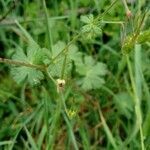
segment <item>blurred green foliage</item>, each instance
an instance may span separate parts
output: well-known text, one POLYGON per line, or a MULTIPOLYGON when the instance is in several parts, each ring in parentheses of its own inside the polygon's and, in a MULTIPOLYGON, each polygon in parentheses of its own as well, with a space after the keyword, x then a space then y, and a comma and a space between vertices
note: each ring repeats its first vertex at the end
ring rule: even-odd
POLYGON ((0 57, 12 59, 16 61, 21 61, 35 65, 39 65, 48 66, 47 72, 24 66, 20 66, 4 64, 0 64, 0 150, 41 149, 57 149, 74 149, 95 150, 99 149, 110 150, 114 149, 135 150, 141 150, 144 142, 145 150, 149 150, 150 140, 150 94, 149 90, 150 86, 150 50, 149 11, 148 11, 136 38, 132 40, 142 13, 149 8, 150 2, 145 0, 139 1, 128 1, 128 6, 132 13, 132 18, 126 18, 125 9, 123 3, 119 1, 96 23, 95 19, 109 8, 112 1, 86 0, 62 0, 46 1, 48 17, 46 22, 45 8, 43 6, 44 1, 36 0, 0 0, 0 18, 4 18, 0 22, 0 57), (62 93, 58 94, 55 80, 62 77, 67 81, 62 93), (141 114, 142 120, 141 124, 144 138, 143 143, 141 142, 142 136, 140 135, 138 123, 141 114), (139 119, 137 116, 136 107, 140 109, 139 119), (138 106, 135 96, 140 102, 138 106), (129 57, 129 62, 125 58, 129 57), (65 113, 65 108, 68 114, 65 113), (48 24, 49 30, 47 29, 48 24))

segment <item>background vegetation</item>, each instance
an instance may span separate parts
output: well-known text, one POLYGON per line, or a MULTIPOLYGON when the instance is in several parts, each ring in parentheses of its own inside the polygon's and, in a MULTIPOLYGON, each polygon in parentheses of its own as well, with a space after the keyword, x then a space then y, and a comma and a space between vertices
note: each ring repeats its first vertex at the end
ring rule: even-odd
POLYGON ((149 0, 118 0, 114 1, 96 0, 55 0, 51 1, 39 0, 1 0, 0 3, 0 109, 0 150, 30 150, 28 149, 37 150, 39 149, 48 150, 52 149, 57 150, 69 149, 100 150, 98 149, 110 150, 114 149, 121 150, 150 150, 150 94, 149 90, 150 84, 150 21, 149 14, 150 4, 149 0))

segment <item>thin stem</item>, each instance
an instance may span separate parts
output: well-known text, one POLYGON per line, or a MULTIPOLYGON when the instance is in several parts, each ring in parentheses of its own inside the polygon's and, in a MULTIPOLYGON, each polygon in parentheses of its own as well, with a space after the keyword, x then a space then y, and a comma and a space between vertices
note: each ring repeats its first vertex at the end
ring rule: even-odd
POLYGON ((122 0, 123 4, 125 8, 126 14, 131 11, 130 10, 130 8, 129 10, 126 0, 122 0))
MULTIPOLYGON (((102 20, 101 23, 108 24, 116 24, 121 25, 122 31, 124 34, 125 26, 123 21, 110 21, 102 20)), ((124 38, 124 35, 122 35, 122 39, 124 38)), ((122 40, 122 41, 123 41, 124 40, 122 40)))
POLYGON ((13 1, 12 4, 7 12, 0 18, 0 22, 4 20, 13 9, 15 8, 17 1, 13 1))
MULTIPOLYGON (((44 102, 45 116, 44 114, 45 118, 46 130, 49 131, 49 105, 48 98, 48 94, 45 88, 46 87, 43 87, 44 95, 45 95, 44 102)), ((46 143, 48 143, 49 139, 49 134, 47 134, 46 137, 46 143)))
POLYGON ((144 12, 144 13, 141 20, 140 21, 140 22, 136 31, 135 34, 136 38, 139 34, 141 29, 144 22, 146 16, 146 12, 144 12))
POLYGON ((121 24, 121 25, 125 23, 122 21, 110 21, 102 20, 102 23, 111 24, 121 24))
POLYGON ((145 150, 144 141, 144 139, 142 127, 140 124, 140 134, 141 142, 141 146, 142 150, 145 150))
POLYGON ((54 83, 56 86, 56 81, 55 80, 51 75, 47 69, 46 66, 37 65, 23 62, 9 59, 4 58, 0 58, 0 63, 4 63, 12 65, 23 66, 33 68, 46 72, 48 76, 54 83))
POLYGON ((72 127, 72 126, 66 114, 63 112, 63 115, 69 130, 72 141, 73 145, 74 145, 74 149, 77 150, 78 150, 78 147, 75 137, 72 127))
POLYGON ((107 124, 103 115, 99 104, 98 103, 98 107, 99 115, 101 120, 105 131, 110 142, 114 148, 116 150, 118 150, 118 148, 115 141, 113 136, 107 124))
POLYGON ((102 14, 98 15, 96 19, 94 20, 97 21, 105 16, 105 14, 107 14, 111 8, 115 5, 118 0, 114 0, 111 4, 102 14))
MULTIPOLYGON (((134 78, 131 65, 128 54, 127 57, 126 55, 128 69, 131 82, 131 85, 135 96, 137 96, 135 84, 134 78)), ((136 98, 135 101, 136 102, 137 102, 136 98)))
POLYGON ((67 107, 65 101, 65 99, 62 92, 60 92, 61 96, 62 103, 65 111, 67 115, 67 107))
POLYGON ((102 13, 101 17, 105 16, 105 14, 107 14, 111 8, 115 5, 118 0, 114 0, 108 8, 102 13))
POLYGON ((0 63, 4 63, 12 65, 23 66, 24 66, 37 69, 40 70, 45 71, 45 66, 38 65, 27 63, 20 61, 13 60, 4 58, 0 58, 0 63))
POLYGON ((61 79, 65 78, 64 77, 65 70, 67 59, 67 53, 64 58, 63 64, 61 72, 61 79))
POLYGON ((60 121, 61 117, 60 119, 61 116, 62 102, 60 98, 60 95, 57 96, 59 96, 57 102, 57 106, 55 107, 57 107, 55 112, 54 113, 53 117, 52 118, 52 123, 50 127, 50 130, 48 134, 50 135, 48 145, 46 149, 47 150, 53 150, 54 148, 54 144, 56 139, 57 133, 59 129, 60 121))
POLYGON ((60 94, 59 94, 61 98, 61 103, 63 104, 64 110, 63 112, 62 110, 62 113, 68 127, 72 141, 73 145, 74 145, 74 149, 77 150, 78 150, 78 147, 75 137, 72 125, 68 117, 67 112, 67 107, 65 103, 65 99, 63 94, 61 91, 60 94))
POLYGON ((78 34, 66 45, 64 49, 62 49, 62 51, 57 54, 52 60, 50 64, 54 62, 59 56, 67 51, 68 51, 69 46, 76 40, 80 37, 80 33, 78 34))
POLYGON ((51 75, 48 70, 47 68, 46 71, 46 72, 49 78, 53 81, 56 86, 57 86, 57 84, 55 80, 51 75))

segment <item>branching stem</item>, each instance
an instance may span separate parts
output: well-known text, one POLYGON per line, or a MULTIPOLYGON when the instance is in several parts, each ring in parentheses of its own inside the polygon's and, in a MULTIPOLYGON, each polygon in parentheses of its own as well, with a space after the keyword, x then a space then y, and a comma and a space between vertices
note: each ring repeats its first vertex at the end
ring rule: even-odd
POLYGON ((66 53, 64 52, 68 51, 69 46, 80 37, 81 34, 80 33, 78 34, 66 45, 64 49, 63 48, 61 52, 60 52, 53 58, 51 63, 52 63, 60 56, 62 55, 60 54, 66 53))

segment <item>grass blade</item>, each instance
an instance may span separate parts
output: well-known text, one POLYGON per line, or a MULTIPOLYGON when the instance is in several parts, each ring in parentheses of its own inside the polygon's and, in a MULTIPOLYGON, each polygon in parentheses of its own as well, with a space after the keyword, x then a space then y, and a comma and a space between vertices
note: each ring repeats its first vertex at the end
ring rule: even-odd
POLYGON ((46 24, 47 28, 48 38, 49 45, 48 46, 51 52, 52 52, 52 42, 53 44, 52 40, 52 36, 50 27, 49 20, 48 13, 45 0, 43 0, 43 5, 46 18, 46 24))
POLYGON ((103 115, 101 111, 101 109, 98 103, 99 111, 100 119, 101 119, 104 129, 108 138, 108 139, 114 148, 116 150, 118 150, 118 148, 115 141, 113 136, 107 124, 103 115))
POLYGON ((31 145, 33 149, 34 150, 38 150, 38 149, 34 140, 32 137, 32 136, 26 127, 25 125, 24 128, 26 132, 29 142, 31 145))
POLYGON ((12 144, 14 142, 12 141, 0 141, 0 146, 12 144))
POLYGON ((68 127, 70 136, 71 136, 72 142, 74 146, 74 149, 77 150, 78 150, 78 148, 75 137, 73 131, 73 130, 68 118, 67 117, 65 113, 63 113, 64 118, 68 127))

